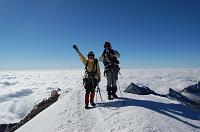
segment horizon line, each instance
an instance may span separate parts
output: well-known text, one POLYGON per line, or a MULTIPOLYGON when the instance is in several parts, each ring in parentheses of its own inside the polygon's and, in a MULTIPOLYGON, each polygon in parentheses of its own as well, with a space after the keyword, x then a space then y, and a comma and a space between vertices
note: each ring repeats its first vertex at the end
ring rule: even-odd
MULTIPOLYGON (((0 69, 0 72, 4 72, 15 71, 57 71, 72 70, 85 70, 81 68, 26 68, 22 69, 20 68, 18 69, 0 69)), ((149 70, 164 69, 200 69, 200 67, 163 67, 155 68, 157 67, 151 68, 153 67, 146 68, 142 68, 136 67, 134 68, 123 68, 120 70, 138 70, 136 69, 141 70, 149 70)), ((104 68, 101 68, 102 71, 104 68)))

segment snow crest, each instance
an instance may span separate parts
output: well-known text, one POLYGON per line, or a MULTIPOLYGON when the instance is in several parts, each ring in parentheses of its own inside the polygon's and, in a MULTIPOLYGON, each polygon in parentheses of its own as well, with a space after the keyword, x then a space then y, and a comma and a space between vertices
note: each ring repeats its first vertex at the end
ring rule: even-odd
MULTIPOLYGON (((134 95, 122 92, 123 98, 110 101, 107 100, 106 79, 102 77, 102 81, 100 84, 101 91, 103 98, 103 102, 100 101, 99 95, 96 96, 97 98, 98 107, 93 109, 87 110, 84 109, 84 94, 85 90, 82 86, 82 77, 85 71, 81 70, 68 70, 64 71, 55 71, 11 72, 0 72, 0 78, 4 78, 4 81, 18 81, 19 83, 15 85, 4 87, 0 87, 0 98, 6 99, 0 103, 0 123, 8 123, 17 122, 30 112, 34 105, 42 101, 45 97, 49 97, 51 89, 58 88, 62 89, 62 94, 57 102, 42 112, 30 121, 16 131, 19 132, 42 132, 46 131, 51 132, 64 132, 68 131, 77 132, 103 132, 101 131, 110 132, 153 132, 157 132, 161 131, 165 132, 172 131, 179 131, 186 132, 190 131, 197 132, 200 130, 200 113, 184 106, 175 101, 151 95, 134 95), (15 78, 5 79, 5 75, 10 75, 8 74, 15 76, 15 78)), ((121 70, 122 75, 119 78, 120 89, 117 94, 120 96, 120 90, 124 91, 131 82, 133 82, 138 85, 144 85, 149 87, 156 92, 163 94, 167 94, 170 87, 180 92, 184 88, 195 83, 200 80, 200 69, 148 69, 134 69, 132 70, 121 70)))

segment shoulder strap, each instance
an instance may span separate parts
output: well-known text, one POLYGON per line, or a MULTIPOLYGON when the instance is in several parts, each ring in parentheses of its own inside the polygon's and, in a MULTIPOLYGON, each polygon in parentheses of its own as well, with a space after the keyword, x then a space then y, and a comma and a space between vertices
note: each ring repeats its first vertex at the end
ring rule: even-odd
POLYGON ((95 65, 97 65, 98 61, 99 60, 95 58, 94 61, 95 65))
POLYGON ((85 66, 85 72, 89 73, 88 72, 87 68, 88 64, 88 59, 85 66))
MULTIPOLYGON (((95 73, 97 73, 97 69, 98 59, 95 58, 94 61, 94 63, 96 67, 95 73)), ((94 69, 93 68, 93 70, 94 70, 94 69)))
MULTIPOLYGON (((95 67, 96 66, 95 74, 96 72, 97 74, 97 69, 98 59, 95 58, 94 60, 94 64, 92 70, 93 72, 95 67)), ((85 70, 88 74, 87 65, 88 67, 88 59, 85 66, 85 70)))

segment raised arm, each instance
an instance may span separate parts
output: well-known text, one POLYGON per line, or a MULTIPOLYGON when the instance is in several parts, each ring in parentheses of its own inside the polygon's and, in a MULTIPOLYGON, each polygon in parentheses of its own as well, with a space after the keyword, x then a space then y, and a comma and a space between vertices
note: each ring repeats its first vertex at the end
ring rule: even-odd
POLYGON ((78 48, 77 45, 73 45, 73 47, 77 53, 79 55, 80 59, 85 66, 87 62, 86 58, 82 55, 82 54, 78 48))
POLYGON ((85 66, 87 64, 87 60, 86 59, 82 54, 80 51, 79 55, 80 59, 85 66))

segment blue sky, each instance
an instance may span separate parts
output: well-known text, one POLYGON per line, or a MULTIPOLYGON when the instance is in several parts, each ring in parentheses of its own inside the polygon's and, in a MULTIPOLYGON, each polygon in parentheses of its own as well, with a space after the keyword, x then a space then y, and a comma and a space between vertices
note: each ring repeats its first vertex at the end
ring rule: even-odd
POLYGON ((115 49, 116 49, 123 55, 120 59, 122 68, 155 68, 200 67, 200 61, 198 61, 200 54, 199 50, 200 48, 200 2, 197 0, 28 0, 0 0, 0 70, 15 69, 62 69, 83 68, 77 56, 72 48, 72 44, 78 44, 82 52, 86 55, 88 51, 93 50, 97 57, 102 53, 104 41, 110 41, 115 49))

